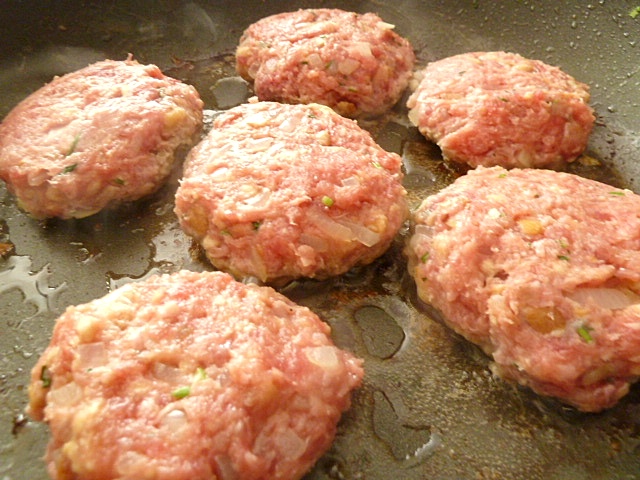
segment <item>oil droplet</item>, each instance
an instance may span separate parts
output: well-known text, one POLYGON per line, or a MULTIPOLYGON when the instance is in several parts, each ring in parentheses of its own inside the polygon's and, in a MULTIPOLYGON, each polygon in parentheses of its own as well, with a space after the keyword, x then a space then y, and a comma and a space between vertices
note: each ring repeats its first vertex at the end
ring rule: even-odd
POLYGON ((30 271, 31 261, 28 256, 10 256, 5 263, 5 270, 0 271, 0 294, 16 289, 20 290, 24 297, 24 302, 32 305, 36 308, 36 312, 33 316, 55 309, 54 303, 57 295, 66 289, 66 282, 56 287, 49 287, 48 282, 50 275, 48 263, 40 271, 33 273, 30 271))
POLYGON ((386 312, 382 309, 376 306, 364 306, 357 310, 354 315, 357 324, 362 331, 364 344, 368 352, 372 355, 381 359, 387 359, 392 357, 400 348, 405 338, 405 333, 395 320, 386 312))
POLYGON ((398 416, 390 400, 383 391, 375 391, 374 395, 373 430, 378 437, 387 444, 396 459, 412 466, 425 460, 434 453, 441 444, 440 436, 431 433, 431 428, 427 426, 416 426, 404 424, 398 416))
POLYGON ((215 99, 217 107, 221 109, 226 109, 234 107, 244 102, 248 97, 248 83, 240 77, 229 77, 218 80, 211 89, 215 99))

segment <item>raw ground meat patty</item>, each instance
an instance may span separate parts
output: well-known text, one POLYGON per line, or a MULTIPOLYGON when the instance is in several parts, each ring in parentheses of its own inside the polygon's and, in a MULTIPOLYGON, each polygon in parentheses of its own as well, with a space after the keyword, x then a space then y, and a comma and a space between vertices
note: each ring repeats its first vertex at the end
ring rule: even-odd
POLYGON ((264 282, 283 281, 301 277, 322 278, 343 273, 356 265, 368 264, 385 252, 408 215, 405 190, 401 184, 401 159, 398 154, 385 152, 355 121, 342 117, 324 105, 292 105, 258 101, 236 107, 217 117, 208 136, 190 152, 185 163, 184 176, 177 191, 175 211, 185 232, 197 240, 214 266, 240 277, 253 276, 264 282))
POLYGON ((135 200, 155 191, 167 178, 172 168, 175 150, 182 144, 191 144, 202 125, 202 101, 194 88, 166 76, 155 65, 142 65, 129 58, 125 61, 102 61, 55 79, 31 95, 12 110, 0 125, 0 177, 17 197, 20 206, 36 218, 55 217, 68 218, 89 216, 112 204, 135 200))
POLYGON ((595 118, 589 103, 589 87, 555 67, 511 53, 501 52, 474 52, 454 56, 431 63, 417 75, 422 79, 408 100, 409 118, 421 133, 440 147, 445 158, 471 166, 536 167, 559 168, 575 159, 585 149, 595 118))
POLYGON ((260 99, 294 103, 319 103, 327 105, 346 116, 382 113, 394 105, 407 87, 414 65, 414 52, 409 42, 393 31, 394 26, 385 22, 378 16, 372 13, 359 14, 335 9, 308 9, 278 14, 264 18, 248 27, 241 38, 236 53, 236 67, 240 75, 249 81, 253 81, 256 94, 260 99))
POLYGON ((570 174, 546 170, 489 168, 480 167, 424 201, 414 214, 415 229, 407 248, 411 274, 415 279, 420 297, 440 310, 448 325, 492 355, 499 375, 529 386, 538 393, 556 397, 585 411, 598 411, 612 406, 628 392, 630 384, 640 376, 640 195, 570 174))
POLYGON ((351 391, 360 384, 363 374, 360 360, 333 345, 329 327, 308 309, 297 305, 270 288, 241 284, 222 272, 199 273, 184 271, 171 275, 155 276, 141 283, 128 284, 103 297, 86 304, 68 308, 57 321, 51 342, 32 371, 29 412, 34 418, 48 422, 52 435, 45 459, 53 479, 130 480, 299 479, 331 445, 341 413, 350 406, 351 391))

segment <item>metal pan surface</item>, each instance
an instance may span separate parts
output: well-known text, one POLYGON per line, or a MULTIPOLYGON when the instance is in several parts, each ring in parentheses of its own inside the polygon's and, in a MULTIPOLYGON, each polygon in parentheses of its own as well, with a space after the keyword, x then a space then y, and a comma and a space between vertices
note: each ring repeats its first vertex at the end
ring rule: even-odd
MULTIPOLYGON (((577 173, 640 192, 640 16, 635 17, 637 3, 628 1, 558 2, 552 0, 491 2, 483 0, 317 1, 76 1, 8 1, 0 8, 0 119, 27 95, 54 77, 106 58, 123 59, 130 53, 142 63, 156 63, 165 73, 196 85, 205 102, 208 118, 247 99, 252 91, 234 72, 233 51, 244 28, 265 15, 307 7, 336 7, 359 12, 375 11, 414 44, 420 65, 446 56, 475 50, 508 50, 558 66, 590 86, 597 122, 584 160, 570 168, 577 173)), ((546 479, 640 479, 640 385, 614 408, 601 414, 582 414, 492 377, 486 357, 476 348, 443 327, 436 314, 417 302, 401 250, 407 233, 402 231, 389 252, 370 266, 324 282, 299 281, 281 289, 290 298, 313 309, 332 326, 335 343, 365 359, 365 384, 354 396, 353 407, 344 416, 332 448, 305 479, 546 479)), ((157 273, 211 268, 179 228, 171 208, 180 172, 178 167, 167 185, 148 199, 85 219, 36 221, 22 213, 4 186, 0 187, 0 244, 6 249, 0 261, 0 479, 48 479, 42 459, 48 437, 47 428, 24 417, 29 371, 49 341, 54 319, 69 305, 90 301, 121 285, 157 273)), ((444 163, 437 148, 410 127, 401 104, 386 116, 362 123, 383 147, 403 155, 411 206, 451 182, 457 174, 444 163)))

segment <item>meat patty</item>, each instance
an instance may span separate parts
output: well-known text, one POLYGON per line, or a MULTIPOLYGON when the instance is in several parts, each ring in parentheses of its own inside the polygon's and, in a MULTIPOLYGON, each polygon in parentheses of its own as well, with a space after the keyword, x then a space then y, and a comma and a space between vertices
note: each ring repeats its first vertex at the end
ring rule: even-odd
POLYGON ((480 167, 424 201, 414 214, 415 229, 407 248, 410 274, 415 278, 420 298, 439 309, 450 326, 493 356, 496 372, 507 379, 513 379, 541 394, 556 397, 585 411, 598 411, 612 406, 627 392, 640 373, 640 195, 570 174, 547 170, 488 168, 480 167))
POLYGON ((241 284, 222 272, 199 273, 184 271, 171 275, 156 276, 140 283, 128 284, 91 303, 68 308, 57 321, 51 342, 31 372, 29 415, 49 423, 52 435, 45 459, 53 479, 97 480, 108 479, 202 480, 227 479, 299 479, 331 445, 341 413, 350 406, 351 391, 360 384, 363 374, 360 360, 333 345, 329 327, 307 308, 299 306, 270 288, 241 284))
POLYGON ((359 14, 336 9, 302 9, 297 11, 281 13, 264 18, 248 27, 242 35, 236 53, 236 67, 240 75, 249 81, 253 81, 256 94, 260 99, 293 103, 319 103, 327 105, 346 116, 382 113, 397 103, 407 86, 412 73, 415 58, 411 44, 393 31, 394 26, 385 22, 374 13, 359 14))
POLYGON ((589 103, 589 87, 556 67, 512 53, 500 52, 474 52, 454 56, 430 63, 419 75, 422 79, 408 100, 409 118, 421 133, 440 147, 445 158, 474 167, 485 166, 559 168, 578 157, 585 149, 595 118, 589 103))
POLYGON ((155 191, 167 179, 173 164, 174 152, 180 145, 192 143, 201 127, 203 104, 195 88, 165 76, 156 65, 142 65, 131 59, 124 61, 102 61, 55 79, 31 95, 14 108, 0 125, 0 177, 17 197, 20 206, 36 218, 55 217, 68 218, 89 216, 110 205, 138 199, 155 191))
POLYGON ((264 282, 284 281, 301 277, 322 278, 343 273, 355 266, 369 263, 384 253, 408 216, 405 190, 401 184, 401 159, 398 154, 385 152, 355 121, 342 117, 324 105, 292 105, 267 102, 259 102, 238 106, 217 117, 208 136, 190 152, 185 163, 184 176, 177 191, 175 211, 185 232, 201 244, 213 266, 239 277, 253 276, 264 282))

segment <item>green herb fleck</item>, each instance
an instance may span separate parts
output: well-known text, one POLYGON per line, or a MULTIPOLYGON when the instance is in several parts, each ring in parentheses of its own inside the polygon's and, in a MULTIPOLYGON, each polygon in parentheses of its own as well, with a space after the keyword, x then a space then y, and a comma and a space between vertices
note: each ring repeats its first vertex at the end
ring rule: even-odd
POLYGON ((114 178, 116 179, 113 179, 112 183, 119 186, 123 186, 125 185, 125 181, 123 179, 119 178, 114 178))
POLYGON ((430 254, 431 253, 427 252, 425 254, 421 256, 421 261, 422 263, 426 263, 429 259, 430 258, 430 254))
POLYGON ((326 207, 330 207, 334 204, 334 200, 331 197, 325 195, 325 197, 324 195, 321 201, 326 207))
POLYGON ((251 223, 254 231, 255 230, 257 231, 260 227, 262 223, 261 221, 255 221, 251 223))
POLYGON ((80 139, 81 135, 79 132, 74 138, 70 147, 65 156, 69 156, 74 153, 80 139))
POLYGON ((203 380, 207 378, 208 377, 207 373, 205 369, 201 367, 198 367, 196 371, 196 380, 203 380))
POLYGON ((629 16, 634 19, 638 17, 640 14, 640 5, 634 8, 629 12, 629 16))
POLYGON ((594 341, 592 336, 590 332, 594 329, 586 325, 581 325, 576 331, 578 334, 582 339, 584 341, 587 343, 591 343, 594 341))
POLYGON ((316 114, 313 112, 309 112, 307 115, 308 118, 315 119, 317 118, 316 114))
POLYGON ((561 248, 568 251, 569 249, 569 244, 563 239, 559 239, 558 242, 561 248))
POLYGON ((76 164, 72 164, 67 166, 62 170, 61 174, 68 174, 74 171, 78 165, 77 162, 76 164))
POLYGON ((224 236, 230 236, 231 234, 229 230, 228 229, 224 229, 220 231, 220 234, 224 236))
POLYGON ((382 165, 377 161, 372 161, 372 165, 376 168, 382 168, 382 165))
POLYGON ((171 392, 171 395, 176 399, 181 399, 187 397, 191 392, 191 388, 188 386, 184 386, 178 388, 171 392))
POLYGON ((570 261, 570 258, 568 256, 564 255, 558 255, 557 258, 561 260, 568 261, 570 261))
POLYGON ((507 174, 506 173, 502 173, 497 177, 500 178, 506 178, 507 176, 507 174))
POLYGON ((625 196, 625 192, 621 191, 610 191, 609 194, 615 196, 625 196))
POLYGON ((41 379, 42 383, 43 388, 48 388, 52 385, 52 380, 51 373, 46 365, 41 368, 40 381, 41 379))

